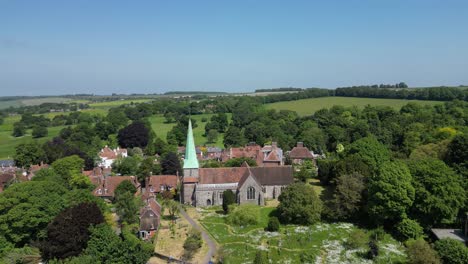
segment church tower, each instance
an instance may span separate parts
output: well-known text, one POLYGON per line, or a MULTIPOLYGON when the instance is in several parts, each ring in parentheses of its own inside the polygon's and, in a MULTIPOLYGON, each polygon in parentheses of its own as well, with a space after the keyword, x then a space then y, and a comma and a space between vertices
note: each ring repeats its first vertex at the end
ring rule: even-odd
POLYGON ((194 177, 198 178, 198 174, 199 164, 196 154, 196 150, 195 145, 192 128, 191 119, 189 119, 186 146, 184 161, 183 167, 184 173, 184 178, 187 177, 194 177))

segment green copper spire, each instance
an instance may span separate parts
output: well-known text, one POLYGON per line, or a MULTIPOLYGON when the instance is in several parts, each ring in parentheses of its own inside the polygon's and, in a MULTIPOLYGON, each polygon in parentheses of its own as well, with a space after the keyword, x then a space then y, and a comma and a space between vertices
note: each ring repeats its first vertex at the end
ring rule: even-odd
POLYGON ((188 130, 187 134, 186 147, 184 163, 183 169, 199 168, 199 164, 197 159, 195 146, 192 128, 191 119, 189 119, 188 130))

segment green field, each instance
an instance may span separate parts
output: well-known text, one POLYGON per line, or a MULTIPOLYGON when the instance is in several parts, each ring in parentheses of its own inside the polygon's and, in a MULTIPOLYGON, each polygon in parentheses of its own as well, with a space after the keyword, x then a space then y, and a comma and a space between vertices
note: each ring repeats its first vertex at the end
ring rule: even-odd
MULTIPOLYGON (((223 147, 223 134, 220 134, 216 143, 214 144, 210 144, 206 143, 206 137, 203 136, 205 129, 206 122, 204 123, 200 120, 205 117, 209 120, 215 114, 202 114, 200 115, 192 115, 192 119, 196 121, 197 127, 193 129, 195 143, 197 146, 208 145, 212 145, 220 147, 223 147)), ((167 133, 171 130, 175 123, 171 123, 169 124, 165 123, 165 118, 161 115, 154 115, 149 118, 153 131, 155 132, 157 136, 165 140, 166 140, 167 133)), ((228 118, 231 119, 231 114, 228 114, 228 118)))
POLYGON ((339 105, 347 107, 354 106, 361 108, 365 107, 366 105, 379 106, 389 106, 397 110, 399 110, 403 106, 410 102, 417 102, 415 103, 434 105, 444 103, 440 101, 407 100, 401 99, 389 99, 367 98, 343 97, 322 97, 318 98, 305 99, 294 101, 281 102, 266 104, 266 109, 287 110, 295 111, 302 116, 310 115, 319 110, 325 108, 329 108, 335 105, 339 105))
MULTIPOLYGON (((9 117, 5 119, 4 123, 0 127, 0 159, 6 159, 11 158, 14 154, 16 146, 22 143, 27 142, 33 140, 31 134, 31 130, 27 130, 26 136, 18 137, 12 137, 13 123, 14 123, 20 120, 21 116, 12 116, 14 117, 9 117)), ((58 135, 60 131, 65 126, 59 126, 55 127, 48 127, 48 136, 37 140, 41 143, 44 142, 58 135)))
POLYGON ((122 100, 110 101, 94 103, 90 103, 89 106, 93 109, 102 109, 107 110, 113 107, 116 107, 124 104, 141 103, 152 101, 152 99, 129 99, 127 100, 122 100))
POLYGON ((267 251, 271 263, 301 263, 301 255, 307 252, 312 260, 307 263, 404 263, 406 258, 403 247, 388 234, 379 243, 380 254, 373 262, 363 257, 367 250, 365 247, 352 250, 346 249, 344 245, 349 233, 359 228, 349 223, 318 223, 311 226, 286 225, 281 227, 280 232, 264 232, 270 214, 276 208, 268 207, 258 207, 261 217, 258 225, 241 227, 228 224, 220 207, 204 208, 196 208, 201 214, 201 223, 204 227, 222 248, 222 253, 226 259, 225 263, 252 263, 258 250, 267 251))

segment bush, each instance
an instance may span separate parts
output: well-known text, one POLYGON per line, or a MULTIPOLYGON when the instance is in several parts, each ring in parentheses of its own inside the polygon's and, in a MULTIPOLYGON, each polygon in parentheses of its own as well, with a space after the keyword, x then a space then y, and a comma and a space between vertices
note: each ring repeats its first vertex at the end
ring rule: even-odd
POLYGON ((379 248, 377 242, 375 240, 371 240, 368 244, 369 246, 369 250, 367 254, 367 258, 372 260, 372 259, 376 258, 379 254, 379 248))
POLYGON ((385 230, 381 227, 378 227, 370 232, 370 239, 377 241, 380 241, 384 239, 386 235, 386 234, 385 230))
POLYGON ((348 249, 356 249, 364 247, 368 242, 368 238, 364 231, 363 231, 359 229, 353 231, 349 234, 348 238, 345 243, 345 247, 348 249))
POLYGON ((396 234, 398 238, 404 241, 410 239, 417 239, 422 238, 423 234, 423 229, 419 224, 417 221, 410 219, 406 218, 399 222, 396 226, 396 234))
POLYGON ((189 260, 187 259, 191 259, 193 255, 197 250, 201 248, 202 244, 202 237, 200 232, 196 230, 192 229, 189 233, 188 236, 185 241, 183 246, 185 251, 184 254, 183 258, 189 260))
POLYGON ((266 230, 270 232, 275 232, 279 231, 280 226, 280 222, 279 222, 278 218, 273 216, 269 218, 268 226, 267 226, 266 230))
POLYGON ((409 241, 406 250, 408 257, 408 264, 439 264, 441 263, 440 259, 435 251, 431 247, 427 242, 422 239, 417 240, 409 241))
POLYGON ((448 239, 441 239, 435 243, 435 249, 438 253, 444 264, 468 264, 468 249, 463 243, 456 240, 447 238, 448 239))
POLYGON ((222 204, 223 210, 225 214, 229 213, 229 205, 233 204, 236 202, 236 198, 234 192, 231 190, 227 190, 223 192, 223 199, 222 204))
POLYGON ((256 264, 269 264, 268 256, 267 256, 266 252, 262 250, 258 250, 257 252, 253 263, 256 264))
POLYGON ((316 194, 311 186, 300 183, 295 183, 288 186, 281 194, 278 199, 280 203, 278 207, 278 213, 282 223, 286 223, 306 225, 314 224, 319 221, 322 209, 322 202, 316 194))
POLYGON ((259 209, 259 207, 255 205, 245 204, 233 208, 231 212, 226 219, 228 223, 240 226, 253 225, 254 225, 258 224, 260 216, 259 209))
POLYGON ((38 126, 34 126, 32 130, 32 137, 35 138, 39 138, 47 136, 48 132, 47 128, 46 127, 37 125, 38 126))

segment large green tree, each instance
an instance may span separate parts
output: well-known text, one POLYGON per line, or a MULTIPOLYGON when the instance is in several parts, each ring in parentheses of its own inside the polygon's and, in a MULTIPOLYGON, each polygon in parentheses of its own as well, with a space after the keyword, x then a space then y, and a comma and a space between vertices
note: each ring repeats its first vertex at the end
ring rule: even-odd
POLYGON ((350 145, 347 151, 347 155, 355 155, 363 161, 375 171, 377 171, 381 165, 385 162, 390 160, 390 152, 388 148, 384 145, 379 142, 375 137, 366 137, 356 141, 350 145))
POLYGON ((41 146, 35 141, 31 141, 31 142, 19 144, 15 149, 15 153, 14 158, 16 166, 21 167, 30 167, 30 166, 35 164, 39 164, 40 162, 45 160, 45 154, 41 146))
POLYGON ((442 161, 435 159, 423 159, 419 160, 412 160, 407 163, 413 177, 413 184, 415 188, 415 200, 411 210, 411 215, 421 223, 426 226, 431 227, 429 226, 451 223, 454 221, 459 211, 463 207, 466 200, 466 193, 463 187, 463 179, 442 161))
POLYGON ((403 218, 410 208, 414 201, 415 193, 414 187, 412 185, 412 178, 409 170, 405 164, 401 162, 386 162, 380 166, 379 173, 370 178, 368 187, 369 199, 368 205, 370 214, 376 222, 382 224, 388 222, 397 222, 403 218))
POLYGON ((365 177, 358 173, 354 173, 341 176, 336 179, 336 187, 333 195, 333 199, 329 201, 328 205, 330 209, 330 217, 337 219, 347 219, 356 218, 361 209, 364 207, 366 200, 365 202, 364 192, 366 188, 365 177))
POLYGON ((36 240, 42 236, 47 225, 66 205, 65 195, 67 191, 62 185, 49 181, 33 181, 14 184, 4 191, 0 196, 0 233, 4 235, 6 239, 17 247, 21 247, 32 240, 36 240))
POLYGON ((294 183, 285 188, 279 197, 278 216, 283 223, 300 224, 307 225, 315 223, 319 221, 322 209, 322 204, 312 187, 302 183, 294 183))

